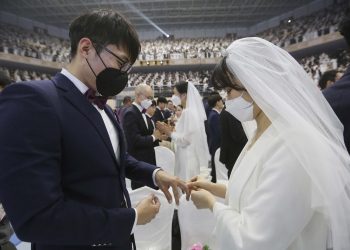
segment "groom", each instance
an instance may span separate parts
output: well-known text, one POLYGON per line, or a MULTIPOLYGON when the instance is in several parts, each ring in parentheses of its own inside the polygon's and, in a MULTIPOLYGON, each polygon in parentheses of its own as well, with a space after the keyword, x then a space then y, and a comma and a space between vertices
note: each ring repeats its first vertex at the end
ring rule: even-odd
POLYGON ((172 186, 177 204, 179 198, 178 187, 188 193, 186 186, 183 182, 153 165, 138 161, 128 155, 123 132, 112 111, 106 104, 106 97, 115 95, 122 91, 127 83, 127 74, 140 52, 140 43, 134 28, 119 13, 105 10, 92 12, 81 16, 72 22, 69 32, 71 43, 71 62, 50 81, 34 81, 15 84, 6 88, 0 96, 0 198, 18 237, 22 240, 32 242, 32 248, 39 250, 85 250, 93 248, 115 250, 130 250, 134 244, 133 232, 136 224, 146 224, 156 216, 160 207, 158 199, 154 196, 145 197, 135 208, 131 207, 129 195, 125 185, 125 177, 162 190, 170 202, 172 197, 168 190, 172 186))

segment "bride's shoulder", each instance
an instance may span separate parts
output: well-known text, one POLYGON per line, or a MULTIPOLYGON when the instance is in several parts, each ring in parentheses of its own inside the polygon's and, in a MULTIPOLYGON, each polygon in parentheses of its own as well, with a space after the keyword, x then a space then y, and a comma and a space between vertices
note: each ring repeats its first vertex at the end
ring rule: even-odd
POLYGON ((285 128, 287 129, 277 131, 276 129, 270 130, 269 140, 265 141, 266 145, 264 146, 266 150, 262 158, 269 162, 276 160, 286 162, 293 162, 296 166, 298 161, 299 153, 295 153, 298 152, 303 151, 307 152, 310 144, 313 144, 314 139, 310 133, 307 133, 301 129, 297 128, 285 128))

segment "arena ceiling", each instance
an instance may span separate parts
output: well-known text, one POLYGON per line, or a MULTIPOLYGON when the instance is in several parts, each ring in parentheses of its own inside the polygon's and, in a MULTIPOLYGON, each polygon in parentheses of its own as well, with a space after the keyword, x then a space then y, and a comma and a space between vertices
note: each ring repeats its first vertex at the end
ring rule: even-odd
POLYGON ((218 26, 247 27, 307 4, 313 0, 121 0, 119 1, 113 0, 14 0, 0 0, 0 10, 58 27, 67 28, 71 20, 78 15, 93 9, 103 8, 120 10, 135 26, 138 30, 149 29, 151 26, 138 11, 142 13, 160 27, 164 29, 172 27, 189 27, 202 26, 213 27, 218 26))

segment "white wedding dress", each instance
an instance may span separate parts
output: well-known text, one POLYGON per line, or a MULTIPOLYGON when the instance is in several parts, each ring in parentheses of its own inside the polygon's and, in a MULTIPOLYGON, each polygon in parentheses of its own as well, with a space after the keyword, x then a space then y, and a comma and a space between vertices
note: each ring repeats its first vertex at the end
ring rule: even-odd
POLYGON ((209 166, 210 155, 207 143, 207 136, 206 136, 204 123, 206 119, 206 116, 202 100, 197 90, 192 83, 188 83, 187 101, 187 105, 176 124, 175 131, 170 135, 175 145, 175 175, 184 180, 188 180, 194 176, 201 175, 208 178, 210 174, 210 170, 209 166))
MULTIPOLYGON (((279 137, 272 125, 271 125, 258 140, 252 148, 247 151, 250 141, 243 150, 234 167, 229 181, 226 198, 226 205, 217 202, 213 210, 217 223, 215 234, 216 238, 216 250, 227 249, 234 250, 238 249, 251 250, 325 250, 328 236, 328 228, 323 214, 314 211, 311 206, 311 183, 309 177, 299 162, 290 152, 283 141, 282 137, 279 137)), ((293 132, 286 131, 291 137, 293 132)))

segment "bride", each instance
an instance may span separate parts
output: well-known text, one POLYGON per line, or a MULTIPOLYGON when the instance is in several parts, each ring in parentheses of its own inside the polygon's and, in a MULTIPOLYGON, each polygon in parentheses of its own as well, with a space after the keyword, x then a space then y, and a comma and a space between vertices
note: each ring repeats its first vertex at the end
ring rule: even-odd
POLYGON ((333 246, 333 250, 350 250, 350 202, 349 175, 350 159, 345 148, 342 133, 343 127, 322 94, 301 67, 287 52, 261 38, 245 38, 233 42, 226 51, 226 55, 216 67, 212 77, 212 82, 217 89, 226 89, 227 95, 226 110, 242 122, 256 119, 257 129, 254 136, 248 142, 234 166, 228 185, 210 183, 198 177, 193 178, 188 185, 192 190, 191 197, 197 208, 210 208, 216 221, 216 249, 267 250, 324 250, 333 246), (225 205, 215 201, 214 195, 225 198, 225 205))
POLYGON ((173 103, 177 106, 182 105, 184 108, 180 117, 175 126, 175 131, 172 131, 168 126, 163 123, 157 123, 157 128, 163 133, 167 134, 175 144, 175 175, 184 180, 188 180, 195 175, 200 175, 205 178, 209 179, 210 170, 208 167, 210 157, 204 123, 207 118, 201 96, 195 86, 190 82, 180 82, 174 86, 174 94, 172 98, 173 103))

